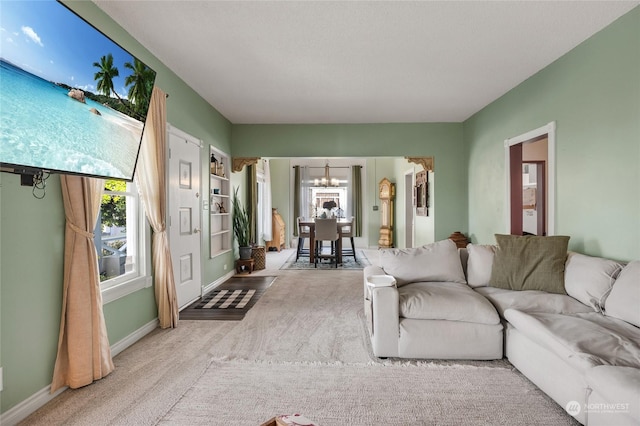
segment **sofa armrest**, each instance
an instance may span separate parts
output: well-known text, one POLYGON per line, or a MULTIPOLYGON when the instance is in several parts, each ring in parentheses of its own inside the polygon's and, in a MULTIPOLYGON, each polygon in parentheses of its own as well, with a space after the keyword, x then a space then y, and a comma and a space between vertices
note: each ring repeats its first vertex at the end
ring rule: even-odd
POLYGON ((396 287, 396 281, 394 277, 390 275, 371 275, 367 277, 367 286, 371 288, 392 287, 396 287))
POLYGON ((395 286, 371 287, 371 311, 372 319, 371 342, 374 355, 378 357, 398 357, 399 322, 399 294, 397 288, 395 286))
POLYGON ((370 291, 368 286, 368 282, 367 280, 369 276, 380 275, 385 275, 384 270, 378 266, 369 265, 364 268, 363 273, 363 285, 364 287, 363 292, 365 300, 370 300, 370 291))

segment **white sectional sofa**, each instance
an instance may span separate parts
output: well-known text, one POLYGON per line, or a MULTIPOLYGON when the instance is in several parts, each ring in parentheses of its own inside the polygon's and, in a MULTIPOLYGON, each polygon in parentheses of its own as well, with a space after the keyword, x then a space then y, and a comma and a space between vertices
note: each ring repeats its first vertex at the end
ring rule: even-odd
POLYGON ((640 425, 640 260, 624 264, 611 260, 566 252, 567 237, 530 237, 496 236, 499 245, 468 245, 467 249, 457 250, 453 241, 446 240, 416 249, 381 249, 379 262, 364 269, 364 303, 369 322, 371 342, 374 354, 379 357, 498 360, 504 356, 519 370, 584 425, 640 425))

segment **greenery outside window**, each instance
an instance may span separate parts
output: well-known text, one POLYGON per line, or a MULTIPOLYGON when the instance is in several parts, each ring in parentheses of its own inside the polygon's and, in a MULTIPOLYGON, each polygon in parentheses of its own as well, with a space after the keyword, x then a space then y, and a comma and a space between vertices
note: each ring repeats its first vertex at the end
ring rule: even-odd
POLYGON ((125 295, 151 285, 151 279, 147 275, 150 270, 147 257, 148 238, 147 233, 148 225, 141 205, 135 184, 117 180, 105 180, 105 186, 100 211, 94 235, 98 258, 101 288, 103 295, 103 303, 107 303, 125 295))

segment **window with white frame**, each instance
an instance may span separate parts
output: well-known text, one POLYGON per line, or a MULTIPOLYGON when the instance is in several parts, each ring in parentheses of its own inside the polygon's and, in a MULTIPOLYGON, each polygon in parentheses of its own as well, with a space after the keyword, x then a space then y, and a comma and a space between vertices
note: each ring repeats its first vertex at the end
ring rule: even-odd
POLYGON ((321 188, 313 187, 309 188, 310 194, 310 198, 315 212, 315 216, 322 216, 323 213, 328 216, 334 216, 340 218, 348 217, 350 213, 348 210, 348 196, 352 196, 347 191, 346 181, 339 186, 327 188, 319 187, 321 188))
POLYGON ((102 292, 118 287, 123 287, 127 284, 135 284, 123 293, 120 289, 119 295, 112 295, 109 299, 111 300, 146 286, 147 262, 145 250, 147 223, 134 182, 127 182, 116 180, 105 180, 105 186, 99 215, 94 233, 98 259, 101 287, 102 292))

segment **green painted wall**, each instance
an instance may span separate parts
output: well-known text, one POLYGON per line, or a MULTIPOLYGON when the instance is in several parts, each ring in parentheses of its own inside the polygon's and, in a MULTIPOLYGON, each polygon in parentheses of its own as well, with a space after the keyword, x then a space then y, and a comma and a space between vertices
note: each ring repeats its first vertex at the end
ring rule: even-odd
POLYGON ((2 237, 0 242, 2 255, 0 262, 1 287, 0 314, 0 348, 3 370, 4 390, 0 393, 2 412, 51 383, 57 345, 62 293, 64 234, 64 217, 59 177, 50 177, 47 183, 47 194, 44 200, 34 198, 30 188, 20 186, 20 176, 0 173, 0 225, 2 237))
MULTIPOLYGON (((506 186, 503 141, 553 121, 557 122, 556 159, 556 233, 571 236, 570 249, 588 254, 627 260, 640 259, 640 84, 640 6, 633 10, 555 62, 464 122, 464 140, 468 147, 469 227, 473 241, 483 243, 494 243, 493 233, 505 232, 504 207, 506 186)), ((437 197, 442 194, 436 189, 437 197)))
MULTIPOLYGON (((375 157, 420 156, 433 156, 437 178, 433 191, 439 201, 434 210, 436 240, 447 238, 454 231, 466 232, 467 222, 467 197, 466 150, 463 142, 463 129, 461 123, 411 123, 407 124, 348 124, 270 125, 233 125, 232 142, 234 156, 287 157, 356 157, 367 157, 367 169, 374 170, 375 157)), ((377 187, 377 183, 383 176, 398 178, 405 172, 399 170, 392 161, 387 168, 378 169, 375 176, 368 170, 366 186, 369 194, 377 187)), ((379 228, 379 218, 370 215, 367 225, 370 241, 379 228)), ((374 245, 378 245, 376 236, 374 245)), ((387 167, 382 162, 380 167, 387 167)))
MULTIPOLYGON (((0 412, 4 412, 49 385, 52 377, 58 338, 62 289, 64 239, 64 217, 59 176, 52 175, 47 182, 47 196, 41 201, 31 195, 31 188, 19 186, 19 176, 4 173, 0 175, 0 253, 0 357, 4 375, 4 389, 0 394, 0 412)), ((206 148, 210 144, 230 154, 231 124, 182 81, 91 2, 67 2, 71 8, 158 72, 156 84, 171 96, 167 100, 168 121, 174 126, 203 140, 206 148)), ((157 317, 153 288, 147 288, 105 305, 104 310, 110 342, 115 343, 157 317)), ((209 241, 205 238, 202 243, 203 257, 203 281, 205 285, 224 275, 223 264, 232 261, 231 255, 226 259, 209 259, 209 241)), ((202 182, 208 182, 208 148, 202 157, 202 182)), ((208 234, 209 222, 203 219, 203 236, 208 234)), ((203 188, 208 191, 208 183, 203 188)))

